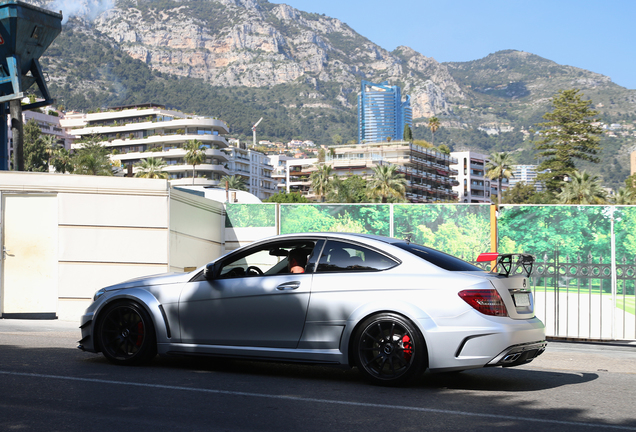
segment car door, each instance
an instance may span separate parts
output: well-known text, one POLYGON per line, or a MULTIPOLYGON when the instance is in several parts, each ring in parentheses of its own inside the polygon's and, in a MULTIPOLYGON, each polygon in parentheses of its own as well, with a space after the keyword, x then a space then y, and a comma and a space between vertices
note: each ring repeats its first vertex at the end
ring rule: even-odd
POLYGON ((296 348, 302 332, 308 306, 313 276, 312 272, 292 274, 287 271, 287 253, 300 245, 310 256, 317 241, 302 241, 294 243, 287 242, 283 243, 267 243, 230 255, 219 264, 217 274, 210 280, 201 280, 188 283, 182 292, 179 307, 179 318, 183 343, 207 344, 211 345, 296 348))

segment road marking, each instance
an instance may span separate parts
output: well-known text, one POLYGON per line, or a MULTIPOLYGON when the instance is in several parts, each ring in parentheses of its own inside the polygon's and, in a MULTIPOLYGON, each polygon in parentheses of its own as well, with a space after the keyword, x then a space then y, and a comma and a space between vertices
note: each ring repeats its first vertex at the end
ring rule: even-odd
POLYGON ((555 420, 481 413, 418 407, 335 400, 257 393, 234 391, 197 388, 156 384, 139 383, 76 377, 6 371, 0 370, 0 374, 6 375, 53 379, 72 381, 151 388, 169 390, 185 391, 234 396, 241 396, 272 399, 350 406, 387 409, 453 415, 487 418, 502 420, 524 421, 560 425, 566 425, 604 429, 612 429, 636 431, 636 427, 579 422, 555 420))

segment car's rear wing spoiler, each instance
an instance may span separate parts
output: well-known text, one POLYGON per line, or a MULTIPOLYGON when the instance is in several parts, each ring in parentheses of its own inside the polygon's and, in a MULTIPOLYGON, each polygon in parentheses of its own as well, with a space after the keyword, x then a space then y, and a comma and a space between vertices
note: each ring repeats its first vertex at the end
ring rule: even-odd
POLYGON ((530 254, 501 254, 494 252, 483 253, 478 256, 477 262, 481 262, 496 261, 496 264, 492 271, 493 273, 499 269, 499 275, 507 277, 516 274, 518 269, 522 270, 526 277, 529 277, 532 272, 535 257, 530 254))

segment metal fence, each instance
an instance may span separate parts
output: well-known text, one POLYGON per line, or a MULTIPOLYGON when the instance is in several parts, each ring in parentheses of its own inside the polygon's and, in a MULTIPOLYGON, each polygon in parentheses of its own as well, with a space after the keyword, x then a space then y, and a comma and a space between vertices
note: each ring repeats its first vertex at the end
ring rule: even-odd
POLYGON ((530 280, 535 300, 535 313, 545 323, 547 335, 580 339, 636 339, 636 322, 634 315, 635 296, 634 291, 636 264, 634 259, 628 261, 625 256, 616 263, 602 257, 594 259, 589 253, 585 258, 578 255, 574 258, 567 256, 562 261, 556 252, 543 254, 537 258, 530 280))

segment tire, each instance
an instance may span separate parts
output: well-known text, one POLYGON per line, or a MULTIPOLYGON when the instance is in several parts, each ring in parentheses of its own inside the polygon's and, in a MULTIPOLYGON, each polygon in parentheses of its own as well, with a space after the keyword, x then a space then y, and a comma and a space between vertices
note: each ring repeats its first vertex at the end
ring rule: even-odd
POLYGON ((135 365, 147 362, 154 358, 157 352, 156 339, 154 326, 148 313, 136 303, 131 301, 113 303, 101 312, 98 320, 97 331, 99 346, 104 356, 112 363, 122 365, 135 365))
POLYGON ((391 313, 381 313, 366 318, 359 326, 355 334, 353 347, 356 364, 366 379, 373 384, 387 386, 397 386, 407 383, 410 379, 420 376, 426 368, 428 363, 427 352, 423 336, 411 321, 399 315, 391 313))

